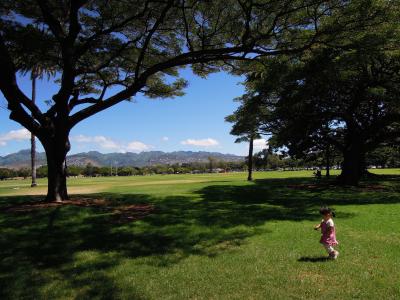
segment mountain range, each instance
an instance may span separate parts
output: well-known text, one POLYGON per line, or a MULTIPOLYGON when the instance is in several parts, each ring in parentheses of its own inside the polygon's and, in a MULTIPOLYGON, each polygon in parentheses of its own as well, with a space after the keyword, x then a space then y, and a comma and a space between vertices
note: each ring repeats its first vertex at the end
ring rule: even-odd
MULTIPOLYGON (((111 164, 114 166, 133 166, 138 167, 161 164, 189 163, 196 162, 207 162, 209 157, 212 157, 218 160, 233 162, 243 161, 244 157, 231 154, 225 154, 214 152, 198 151, 200 152, 186 151, 165 152, 159 151, 152 151, 137 153, 128 152, 126 153, 109 153, 105 154, 95 151, 90 151, 71 155, 67 157, 67 164, 70 165, 85 166, 89 163, 95 166, 110 166, 111 164)), ((0 156, 0 167, 15 168, 30 167, 30 150, 21 150, 21 151, 4 156, 0 156)), ((46 157, 44 152, 38 152, 36 156, 38 166, 45 165, 46 163, 46 157)))

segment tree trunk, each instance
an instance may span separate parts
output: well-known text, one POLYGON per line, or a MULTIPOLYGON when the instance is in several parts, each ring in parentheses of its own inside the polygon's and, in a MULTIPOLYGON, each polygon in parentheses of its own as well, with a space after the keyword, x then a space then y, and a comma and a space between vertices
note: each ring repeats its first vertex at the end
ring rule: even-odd
POLYGON ((31 135, 31 174, 32 178, 31 187, 35 187, 37 186, 36 177, 36 144, 35 137, 32 133, 31 135))
POLYGON ((357 186, 365 170, 365 154, 362 149, 361 143, 352 143, 344 152, 343 155, 344 160, 342 166, 342 171, 338 179, 340 184, 348 185, 357 186))
MULTIPOLYGON (((31 187, 35 187, 37 186, 36 179, 36 146, 35 135, 31 134, 31 174, 32 178, 31 187)), ((35 103, 36 93, 36 74, 34 70, 32 72, 32 102, 35 103)))
POLYGON ((329 178, 330 176, 330 145, 328 145, 326 151, 326 177, 329 178))
POLYGON ((254 139, 251 135, 249 143, 248 164, 248 176, 247 180, 250 181, 252 181, 253 161, 253 147, 254 139))
POLYGON ((66 158, 66 155, 70 149, 70 146, 68 138, 68 134, 63 133, 62 137, 54 138, 42 142, 46 153, 48 170, 48 190, 46 198, 46 201, 51 202, 61 202, 64 200, 68 200, 67 184, 66 179, 67 175, 67 171, 65 162, 66 158))

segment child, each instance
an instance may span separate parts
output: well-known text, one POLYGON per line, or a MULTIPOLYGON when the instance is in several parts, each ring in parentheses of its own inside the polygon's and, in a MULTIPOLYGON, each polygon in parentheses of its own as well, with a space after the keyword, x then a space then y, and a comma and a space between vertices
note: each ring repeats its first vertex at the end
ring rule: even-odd
POLYGON ((336 235, 334 223, 332 219, 335 215, 335 214, 330 208, 326 207, 321 207, 320 214, 324 216, 320 224, 314 226, 314 229, 317 230, 321 227, 321 233, 322 235, 320 241, 323 245, 329 255, 329 258, 334 259, 338 258, 339 252, 332 247, 338 244, 338 242, 336 239, 336 235))

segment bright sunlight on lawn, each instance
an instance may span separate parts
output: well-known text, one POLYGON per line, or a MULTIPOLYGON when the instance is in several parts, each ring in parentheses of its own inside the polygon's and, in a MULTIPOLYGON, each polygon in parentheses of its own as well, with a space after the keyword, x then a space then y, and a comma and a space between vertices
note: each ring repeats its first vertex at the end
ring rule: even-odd
POLYGON ((373 170, 382 176, 363 182, 358 188, 344 188, 335 186, 325 179, 319 181, 311 177, 311 172, 274 172, 256 173, 254 183, 245 182, 245 174, 181 175, 70 179, 71 201, 61 205, 47 205, 34 204, 45 195, 45 181, 39 181, 40 187, 33 190, 37 195, 26 196, 33 189, 27 188, 28 181, 0 181, 0 299, 275 299, 400 299, 399 223, 400 207, 400 170, 373 170), (335 261, 326 260, 324 250, 319 243, 319 233, 313 230, 313 225, 321 220, 317 210, 322 203, 332 206, 337 212, 336 223, 340 257, 335 261))

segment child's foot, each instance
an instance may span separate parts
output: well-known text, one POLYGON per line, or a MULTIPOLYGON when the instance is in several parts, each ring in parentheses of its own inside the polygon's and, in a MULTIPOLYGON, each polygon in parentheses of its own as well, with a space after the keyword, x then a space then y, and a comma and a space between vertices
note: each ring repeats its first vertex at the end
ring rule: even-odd
POLYGON ((335 250, 334 253, 334 259, 337 259, 338 255, 339 257, 339 252, 335 250))
POLYGON ((339 252, 335 250, 336 251, 332 251, 329 255, 329 258, 334 259, 334 260, 337 259, 337 258, 339 254, 339 252))

